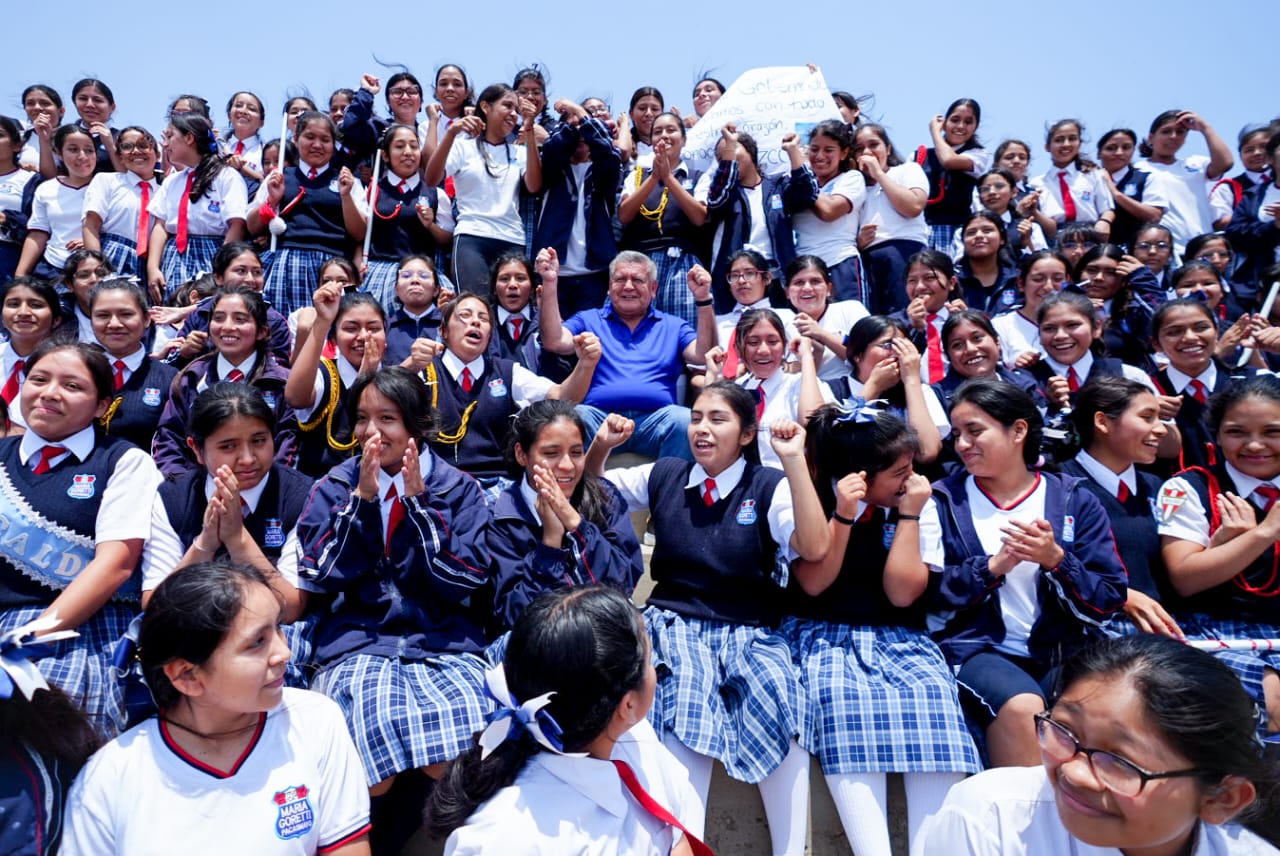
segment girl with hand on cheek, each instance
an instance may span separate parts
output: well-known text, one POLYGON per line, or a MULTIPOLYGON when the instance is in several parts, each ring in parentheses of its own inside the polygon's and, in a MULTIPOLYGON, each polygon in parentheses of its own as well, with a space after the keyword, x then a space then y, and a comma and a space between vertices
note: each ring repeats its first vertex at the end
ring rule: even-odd
POLYGON ((795 257, 783 271, 788 301, 793 312, 788 315, 783 314, 787 310, 780 310, 779 315, 789 322, 788 341, 802 335, 814 346, 819 378, 828 382, 844 377, 847 373, 845 338, 854 324, 868 315, 867 309, 856 300, 832 301, 833 286, 829 270, 821 258, 812 254, 795 257))
POLYGON ((942 253, 925 249, 913 255, 907 262, 905 277, 907 292, 910 301, 905 308, 894 313, 892 317, 909 328, 911 341, 921 353, 922 379, 931 384, 942 381, 947 371, 947 354, 942 341, 941 332, 951 314, 966 308, 960 294, 951 259, 942 253))
POLYGON ((1104 322, 1102 338, 1108 354, 1132 366, 1150 366, 1151 318, 1168 297, 1167 292, 1148 268, 1117 245, 1102 243, 1092 248, 1076 263, 1074 271, 1077 288, 1084 291, 1093 303, 1104 322))
POLYGON ((858 244, 868 278, 872 312, 887 313, 904 308, 910 299, 900 288, 913 256, 927 248, 928 226, 923 216, 929 182, 920 166, 913 162, 904 162, 888 138, 887 131, 877 123, 858 126, 852 151, 867 184, 867 195, 861 210, 858 244))

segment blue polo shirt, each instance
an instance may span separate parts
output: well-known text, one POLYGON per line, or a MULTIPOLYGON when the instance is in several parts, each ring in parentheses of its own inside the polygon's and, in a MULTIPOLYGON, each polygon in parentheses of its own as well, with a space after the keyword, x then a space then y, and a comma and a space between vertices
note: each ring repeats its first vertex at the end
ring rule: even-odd
POLYGON ((694 329, 684 320, 658 311, 651 306, 648 313, 632 331, 616 314, 610 302, 604 308, 581 311, 567 320, 564 326, 573 334, 590 331, 600 339, 602 354, 584 403, 609 411, 652 411, 676 403, 676 382, 683 370, 683 350, 697 338, 694 329))

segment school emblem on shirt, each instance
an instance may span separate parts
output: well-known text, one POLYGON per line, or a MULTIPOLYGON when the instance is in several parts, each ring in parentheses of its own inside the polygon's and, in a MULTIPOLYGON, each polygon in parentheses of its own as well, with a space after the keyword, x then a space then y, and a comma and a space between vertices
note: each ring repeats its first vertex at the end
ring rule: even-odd
POLYGON ((273 409, 276 409, 277 399, 276 394, 272 391, 262 391, 261 396, 269 407, 273 409))
POLYGON ((742 501, 736 515, 736 522, 741 525, 753 525, 757 520, 757 515, 755 507, 756 501, 753 499, 746 499, 742 501))
POLYGON ((1178 509, 1186 502, 1188 491, 1167 485, 1162 488, 1159 500, 1160 512, 1160 522, 1165 523, 1169 522, 1178 509))
POLYGON ((508 391, 503 379, 499 377, 492 380, 488 383, 490 395, 495 398, 500 398, 508 396, 508 391))
POLYGON ((144 405, 155 407, 161 405, 161 391, 157 388, 144 388, 142 398, 144 405))
POLYGON ((328 188, 331 192, 338 193, 340 189, 339 181, 336 178, 329 183, 328 188))
POLYGON ((1072 543, 1074 540, 1074 516, 1065 514, 1063 522, 1062 539, 1064 543, 1072 543))
POLYGON ((1092 197, 1091 192, 1087 191, 1082 193, 1082 201, 1086 202, 1090 201, 1092 197))
POLYGON ((88 499, 94 497, 95 489, 96 476, 91 474, 77 474, 73 476, 73 484, 68 488, 67 493, 68 497, 76 499, 88 499))
POLYGON ((208 209, 210 213, 220 213, 221 208, 220 201, 210 199, 208 205, 208 209))
POLYGON ((886 523, 883 528, 882 542, 884 549, 890 549, 896 533, 897 524, 893 523, 886 523))
POLYGON ((278 548, 283 546, 285 537, 281 519, 275 518, 266 519, 264 537, 264 546, 271 548, 278 548))
POLYGON ((1123 191, 1124 195, 1132 197, 1137 195, 1137 187, 1136 182, 1132 183, 1126 184, 1123 191))
POLYGON ((309 797, 309 789, 304 785, 292 786, 274 794, 273 801, 279 807, 276 825, 276 833, 278 837, 285 840, 300 837, 309 832, 314 825, 314 813, 309 797))

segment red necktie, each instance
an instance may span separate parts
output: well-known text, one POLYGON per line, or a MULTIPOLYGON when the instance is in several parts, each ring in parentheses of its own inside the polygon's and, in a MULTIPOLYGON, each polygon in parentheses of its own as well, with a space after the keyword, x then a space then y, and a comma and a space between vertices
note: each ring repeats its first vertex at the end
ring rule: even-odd
POLYGON ((251 511, 247 502, 243 497, 240 497, 240 501, 242 518, 246 518, 250 515, 251 511))
POLYGON ((186 253, 188 241, 188 220, 191 190, 194 178, 194 171, 190 171, 187 176, 184 190, 180 201, 178 213, 176 241, 176 248, 179 253, 186 253))
POLYGON ((709 507, 714 505, 715 501, 714 494, 716 483, 714 479, 708 478, 704 481, 704 487, 702 497, 704 504, 709 507))
POLYGON ((406 191, 407 186, 405 181, 401 180, 397 186, 398 191, 403 195, 406 191))
POLYGON ((857 519, 857 523, 863 523, 870 522, 873 518, 875 506, 868 503, 864 508, 864 510, 861 515, 857 519))
POLYGON ((243 155, 245 148, 243 140, 238 140, 235 147, 234 154, 235 156, 239 156, 243 155))
POLYGON ((738 373, 739 363, 739 357, 736 346, 736 336, 731 336, 724 364, 721 373, 723 378, 728 379, 732 379, 736 377, 738 373))
POLYGON ((665 808, 656 801, 642 786, 630 766, 623 760, 613 760, 612 762, 617 769, 621 780, 636 801, 655 818, 668 825, 683 832, 689 844, 694 856, 715 856, 710 847, 692 834, 665 808))
POLYGON ((150 222, 150 216, 148 212, 149 198, 149 183, 143 182, 140 186, 141 197, 140 202, 140 211, 138 223, 136 242, 136 256, 141 257, 147 253, 149 240, 150 222))
POLYGON ((460 377, 460 384, 462 389, 465 393, 469 393, 472 391, 474 380, 469 368, 468 367, 464 367, 460 377))
POLYGON ((113 384, 113 391, 119 391, 124 385, 126 381, 124 372, 127 367, 123 360, 116 360, 113 364, 114 369, 113 384))
POLYGON ((1122 504, 1126 503, 1129 499, 1131 495, 1126 483, 1121 479, 1117 493, 1117 499, 1122 504))
POLYGON ((513 341, 519 342, 524 318, 517 316, 512 316, 510 320, 513 341))
POLYGON ((1067 172, 1064 170, 1060 170, 1058 175, 1064 213, 1064 219, 1068 222, 1075 222, 1077 214, 1076 207, 1067 178, 1067 172))
POLYGON ((1264 484, 1255 489, 1254 494, 1262 498, 1265 502, 1263 509, 1264 513, 1268 511, 1280 496, 1280 489, 1270 484, 1264 484))
POLYGON ((307 175, 308 179, 315 179, 317 176, 317 172, 315 168, 311 167, 307 175))
POLYGON ((39 453, 40 457, 33 470, 34 475, 42 475, 47 473, 51 470, 50 462, 55 458, 69 451, 64 446, 58 445, 47 445, 42 447, 39 453))
POLYGON ((766 393, 762 385, 755 388, 757 398, 756 413, 758 422, 763 419, 766 406, 766 393))
POLYGON ((1206 387, 1199 379, 1193 379, 1187 385, 1191 395, 1197 402, 1203 405, 1207 402, 1206 387))
POLYGON ((237 369, 234 369, 230 371, 225 379, 228 382, 237 383, 243 381, 245 376, 241 370, 237 369))
POLYGON ((7 404, 11 403, 17 395, 19 391, 21 383, 20 377, 25 365, 25 361, 20 359, 16 361, 9 377, 0 393, 7 404))
POLYGON ((941 382, 945 375, 945 369, 942 352, 942 345, 939 331, 935 323, 938 314, 928 314, 926 321, 927 357, 927 367, 930 384, 941 382))
POLYGON ((1070 367, 1067 376, 1069 392, 1077 392, 1080 387, 1079 377, 1074 367, 1070 367))
POLYGON ((387 493, 385 499, 391 501, 388 517, 387 531, 384 546, 384 555, 390 556, 390 546, 393 534, 404 518, 405 514, 402 500, 399 496, 396 488, 393 483, 387 493))

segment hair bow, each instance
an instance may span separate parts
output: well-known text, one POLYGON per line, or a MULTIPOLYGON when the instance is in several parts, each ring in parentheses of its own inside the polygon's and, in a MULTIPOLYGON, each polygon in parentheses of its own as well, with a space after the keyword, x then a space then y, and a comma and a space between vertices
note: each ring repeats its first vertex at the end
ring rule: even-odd
POLYGON ((508 689, 503 666, 499 664, 486 672, 485 681, 487 693, 499 704, 494 718, 482 733, 479 739, 482 761, 506 740, 514 736, 518 738, 522 730, 530 735, 541 746, 556 754, 583 757, 583 753, 564 753, 562 738, 562 730, 546 707, 555 693, 549 692, 520 704, 508 689))
POLYGON ((876 399, 868 401, 858 396, 852 396, 836 406, 842 414, 836 418, 835 423, 869 424, 874 423, 883 410, 876 406, 889 403, 884 399, 876 399))
POLYGON ((0 635, 0 699, 11 699, 15 688, 29 701, 37 690, 48 689, 48 683, 30 658, 50 654, 50 643, 78 637, 78 632, 71 630, 63 630, 47 633, 36 640, 36 634, 59 627, 61 620, 53 613, 6 632, 0 635))

